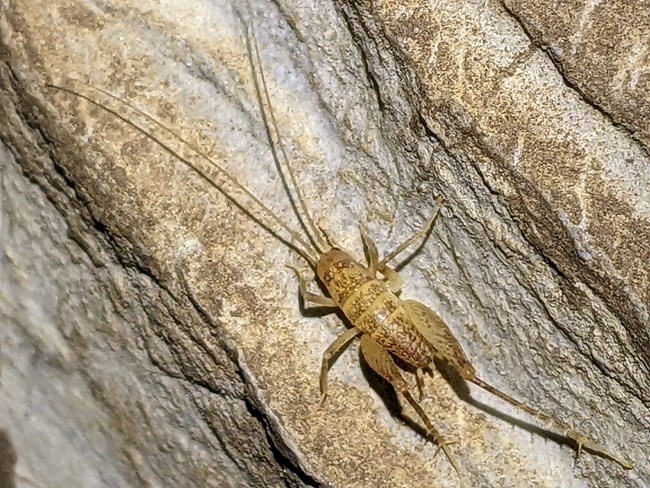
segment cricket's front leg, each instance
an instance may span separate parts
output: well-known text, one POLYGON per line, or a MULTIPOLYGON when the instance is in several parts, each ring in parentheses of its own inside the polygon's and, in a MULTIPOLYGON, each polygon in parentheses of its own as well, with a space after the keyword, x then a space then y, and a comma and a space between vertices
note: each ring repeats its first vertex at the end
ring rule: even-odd
POLYGON ((368 264, 368 269, 373 277, 374 279, 379 271, 384 277, 384 280, 388 285, 389 290, 393 293, 397 293, 401 290, 403 283, 402 277, 394 270, 386 265, 383 261, 380 263, 377 248, 374 242, 368 235, 364 227, 360 225, 360 233, 366 252, 366 256, 368 264))
POLYGON ((286 265, 295 272, 299 282, 299 288, 300 294, 306 304, 311 303, 326 307, 334 308, 338 308, 338 304, 331 298, 320 295, 318 295, 308 291, 306 282, 301 273, 299 269, 291 265, 286 265))

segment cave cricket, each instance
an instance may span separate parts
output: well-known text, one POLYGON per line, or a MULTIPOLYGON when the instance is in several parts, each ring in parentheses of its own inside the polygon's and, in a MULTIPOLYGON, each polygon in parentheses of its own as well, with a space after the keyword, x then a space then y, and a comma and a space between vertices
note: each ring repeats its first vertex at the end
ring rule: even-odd
POLYGON ((245 206, 198 166, 144 128, 117 111, 78 90, 57 84, 47 85, 83 99, 105 110, 153 140, 165 150, 177 158, 232 201, 254 221, 306 260, 330 296, 318 295, 307 290, 307 283, 298 268, 291 266, 298 278, 300 294, 305 302, 344 312, 351 326, 323 352, 320 375, 321 405, 326 398, 328 387, 328 372, 334 358, 356 338, 360 336, 360 350, 369 366, 409 403, 426 427, 427 434, 444 452, 459 478, 461 486, 467 486, 461 469, 447 443, 411 391, 403 373, 413 372, 422 399, 422 371, 435 367, 434 360, 440 360, 457 372, 464 379, 491 393, 507 403, 541 421, 576 445, 576 459, 584 449, 615 461, 626 469, 633 469, 633 464, 561 421, 513 398, 481 379, 457 340, 440 316, 419 301, 398 298, 404 280, 389 264, 415 242, 423 243, 431 232, 445 198, 439 197, 431 216, 421 229, 406 239, 391 252, 380 260, 377 247, 361 225, 360 230, 367 264, 362 264, 345 251, 335 246, 324 230, 316 224, 310 214, 283 145, 273 111, 256 38, 242 18, 246 33, 246 45, 257 99, 273 159, 292 207, 306 238, 294 230, 228 172, 206 154, 149 115, 110 93, 76 80, 69 81, 102 94, 142 116, 184 144, 206 161, 234 188, 255 204, 255 210, 245 206), (399 366, 393 358, 398 358, 409 367, 408 371, 399 366), (287 232, 291 239, 280 236, 279 230, 287 232), (268 221, 256 216, 255 212, 263 214, 268 221))

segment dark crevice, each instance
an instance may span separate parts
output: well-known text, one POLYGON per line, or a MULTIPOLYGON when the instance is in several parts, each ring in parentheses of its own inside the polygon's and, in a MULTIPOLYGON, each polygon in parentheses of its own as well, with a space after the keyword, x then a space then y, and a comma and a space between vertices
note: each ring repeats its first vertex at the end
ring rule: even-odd
POLYGON ((472 165, 474 168, 476 173, 482 181, 484 187, 492 196, 499 197, 502 195, 491 186, 480 165, 471 160, 470 160, 472 165))
MULTIPOLYGON (((538 256, 544 261, 545 265, 553 271, 559 279, 565 281, 569 279, 568 277, 556 262, 556 261, 551 258, 545 253, 544 253, 542 248, 535 247, 538 256)), ((528 243, 532 246, 535 245, 531 242, 528 243)))
MULTIPOLYGON (((240 382, 247 391, 246 395, 237 399, 243 402, 250 416, 262 427, 268 447, 277 465, 282 471, 282 476, 288 488, 293 488, 297 486, 287 475, 286 471, 302 482, 304 486, 319 488, 324 485, 308 474, 299 466, 298 462, 285 454, 286 450, 291 450, 287 445, 284 450, 278 445, 283 443, 266 414, 256 406, 257 400, 256 395, 251 391, 253 387, 247 379, 238 358, 238 354, 215 333, 220 349, 236 367, 240 382)), ((157 361, 148 349, 149 356, 154 364, 168 376, 206 390, 212 394, 224 397, 230 396, 226 391, 215 387, 214 385, 207 381, 185 372, 180 374, 172 371, 166 366, 157 361)), ((186 290, 186 295, 194 310, 212 331, 218 331, 222 329, 201 304, 191 291, 181 270, 178 276, 186 290)), ((160 283, 143 268, 141 273, 149 277, 153 283, 180 304, 178 299, 164 283, 160 283)), ((196 344, 215 361, 214 354, 203 341, 198 341, 196 337, 191 337, 192 343, 196 344)), ((233 462, 245 471, 245 467, 228 450, 224 449, 233 462)), ((170 316, 179 324, 180 319, 173 314, 170 316)), ((219 439, 219 433, 213 431, 215 437, 219 439)))
MULTIPOLYGON (((302 469, 295 460, 289 458, 282 449, 278 447, 278 442, 277 435, 274 428, 269 423, 267 415, 256 407, 255 403, 248 398, 244 398, 245 404, 250 415, 262 425, 265 433, 267 442, 271 449, 272 454, 277 464, 284 468, 296 477, 304 486, 318 488, 324 486, 321 482, 311 476, 302 469)), ((285 483, 288 488, 294 488, 297 486, 285 477, 285 483)))
MULTIPOLYGON (((538 206, 546 199, 525 180, 516 177, 505 165, 499 164, 503 171, 501 177, 514 182, 519 182, 516 186, 521 188, 516 197, 510 198, 511 212, 513 206, 527 209, 528 214, 523 216, 519 213, 513 214, 522 237, 535 252, 556 275, 564 293, 568 296, 572 307, 577 307, 585 300, 584 293, 577 291, 572 283, 576 278, 586 284, 594 295, 598 297, 619 320, 631 337, 636 353, 636 358, 647 367, 650 363, 647 346, 650 340, 644 321, 626 294, 626 290, 612 277, 604 277, 596 270, 582 264, 571 243, 566 241, 566 236, 560 237, 567 229, 558 229, 559 222, 549 217, 547 205, 538 206), (558 256, 566 256, 567 262, 558 260, 558 256), (529 223, 531 220, 537 223, 533 226, 529 223), (543 233, 538 232, 541 224, 543 233), (556 242, 549 246, 548 242, 556 242), (537 205, 530 204, 538 201, 537 205)), ((650 400, 641 398, 642 389, 628 378, 621 377, 616 380, 632 395, 645 404, 650 400)), ((481 145, 480 149, 490 160, 501 161, 501 156, 488 146, 481 145)))
POLYGON ((427 138, 436 142, 447 154, 451 156, 452 154, 450 149, 446 143, 429 125, 422 114, 418 112, 418 120, 427 138))
MULTIPOLYGON (((296 459, 290 459, 279 445, 284 443, 279 437, 273 426, 269 421, 268 416, 255 405, 258 401, 254 392, 250 391, 252 385, 247 380, 239 360, 237 352, 216 334, 220 349, 236 367, 242 385, 248 390, 247 395, 241 398, 252 418, 256 420, 263 428, 267 442, 274 459, 279 466, 292 474, 306 486, 318 487, 323 486, 320 482, 301 469, 296 459)), ((180 266, 177 271, 186 295, 194 310, 213 332, 222 330, 222 328, 202 305, 192 291, 187 282, 180 266)), ((183 379, 206 389, 212 393, 223 396, 224 391, 219 391, 205 381, 192 379, 184 376, 183 379)), ((214 355, 205 344, 201 343, 199 347, 214 360, 214 355)), ((161 288, 165 289, 169 295, 178 302, 178 298, 161 283, 161 288)), ((293 487, 296 485, 284 476, 287 487, 293 487)), ((194 344, 199 342, 196 337, 192 337, 194 344)), ((283 446, 286 450, 290 450, 289 446, 283 446)), ((179 317, 173 317, 178 321, 179 317)))
MULTIPOLYGON (((650 405, 647 398, 642 396, 643 386, 639 384, 631 377, 622 377, 608 369, 589 351, 585 349, 584 344, 576 341, 575 336, 569 329, 553 318, 544 299, 537 294, 533 288, 531 288, 544 310, 547 317, 554 327, 562 333, 584 357, 608 378, 620 385, 629 395, 635 398, 646 406, 650 405)), ((574 279, 567 275, 560 265, 553 259, 535 242, 531 238, 526 231, 522 229, 522 237, 532 249, 535 249, 536 253, 544 262, 546 266, 556 274, 559 282, 564 284, 571 283, 574 279)), ((612 308, 610 301, 602 297, 599 289, 589 284, 592 293, 599 297, 615 316, 619 318, 626 329, 629 327, 625 319, 621 317, 617 310, 612 308)), ((586 283, 592 283, 592 278, 579 278, 586 283)), ((639 360, 645 363, 646 359, 644 355, 639 355, 639 360)), ((575 307, 577 305, 569 298, 570 303, 575 307)))
MULTIPOLYGON (((569 328, 564 326, 562 322, 555 319, 546 301, 539 294, 535 288, 531 287, 531 292, 533 293, 544 312, 547 321, 565 337, 581 355, 589 360, 589 363, 595 365, 602 375, 606 377, 621 384, 616 376, 599 361, 594 356, 585 345, 584 341, 579 341, 575 334, 569 328)), ((566 278, 553 261, 542 254, 541 256, 545 263, 566 280, 566 278)))
POLYGON ((17 485, 16 480, 17 476, 15 471, 18 458, 16 451, 8 432, 0 428, 0 488, 16 488, 17 485))
MULTIPOLYGON (((459 159, 450 146, 440 137, 431 128, 421 113, 418 114, 419 122, 424 131, 426 137, 430 140, 432 140, 439 144, 446 154, 458 162, 459 159)), ((470 159, 469 162, 474 169, 476 174, 480 179, 484 188, 488 191, 490 195, 497 197, 501 197, 501 195, 489 182, 480 165, 470 159)))
MULTIPOLYGON (((149 353, 150 359, 155 366, 161 370, 161 375, 192 387, 226 399, 234 399, 241 402, 245 400, 239 398, 234 398, 215 388, 207 382, 187 375, 174 372, 169 369, 167 365, 161 363, 149 353)), ((212 433, 220 451, 225 454, 232 464, 236 466, 243 472, 247 472, 245 463, 230 446, 219 430, 214 428, 214 425, 204 417, 202 417, 205 422, 212 433)), ((200 412, 203 407, 192 395, 195 405, 200 412)))
MULTIPOLYGON (((530 228, 528 223, 520 221, 519 226, 522 236, 557 277, 563 288, 569 294, 575 294, 575 290, 570 290, 572 281, 578 276, 589 285, 593 293, 602 300, 615 316, 619 318, 632 337, 641 362, 647 362, 647 351, 644 346, 647 341, 647 333, 643 332, 643 327, 637 315, 629 313, 629 301, 626 297, 625 307, 621 307, 622 292, 617 296, 611 296, 610 283, 594 283, 599 277, 595 275, 593 270, 587 270, 588 276, 583 276, 573 267, 574 263, 567 264, 559 262, 551 257, 555 253, 549 246, 535 237, 535 230, 530 228)), ((504 4, 504 8, 511 17, 519 24, 533 46, 545 52, 555 67, 566 86, 575 92, 584 103, 595 110, 614 126, 624 128, 619 124, 615 123, 610 115, 596 104, 566 77, 561 65, 554 59, 550 50, 540 45, 524 23, 504 4)), ((643 399, 636 383, 629 378, 614 376, 614 380, 628 392, 645 404, 648 401, 643 399)), ((427 124, 424 118, 420 116, 419 122, 428 136, 439 142, 444 150, 451 156, 458 159, 427 124)), ((489 184, 487 177, 473 161, 471 162, 477 174, 483 181, 483 186, 494 195, 500 196, 489 184)), ((492 149, 481 148, 489 158, 497 161, 501 158, 492 149)), ((598 369, 602 370, 603 365, 590 354, 586 353, 598 369)), ((563 331, 569 340, 575 343, 575 336, 571 336, 568 330, 563 331)), ((571 257, 571 251, 565 248, 560 251, 571 257)), ((549 217, 538 213, 537 217, 542 220, 549 217)), ((579 307, 579 303, 575 302, 571 299, 572 307, 579 307)), ((512 175, 506 175, 512 181, 518 180, 512 175)), ((526 199, 520 196, 521 202, 525 203, 526 199)), ((607 377, 612 377, 612 372, 608 371, 607 377)), ((552 232, 554 229, 546 229, 545 232, 552 232)), ((578 348, 581 352, 584 348, 578 348)))
MULTIPOLYGON (((94 216, 90 199, 86 198, 84 193, 69 175, 64 166, 60 163, 53 153, 54 141, 39 123, 37 118, 29 111, 29 107, 41 107, 37 102, 30 105, 29 100, 30 96, 18 81, 11 66, 6 64, 10 77, 11 87, 9 88, 16 96, 15 113, 36 138, 38 143, 44 148, 43 152, 49 156, 48 160, 55 176, 61 179, 57 181, 41 167, 39 172, 35 172, 33 168, 20 163, 24 156, 15 150, 14 155, 19 164, 24 175, 41 189, 48 202, 61 211, 70 227, 76 227, 71 224, 67 214, 73 209, 86 225, 93 229, 109 243, 110 247, 104 246, 104 249, 120 249, 114 237, 107 227, 94 216), (70 208, 65 209, 61 207, 61 194, 66 195, 70 208), (67 194, 66 189, 70 191, 73 195, 67 194)), ((84 242, 77 232, 71 231, 68 236, 83 249, 87 251, 88 243, 84 242)), ((113 254, 112 258, 118 260, 124 267, 128 267, 132 264, 125 262, 117 255, 113 254)), ((91 253, 87 253, 93 262, 97 261, 91 253)))
POLYGON ((360 38, 357 34, 354 23, 348 14, 344 9, 338 9, 344 21, 349 34, 356 47, 363 65, 363 70, 371 88, 376 97, 378 110, 382 115, 386 110, 386 106, 381 93, 380 84, 377 79, 371 68, 367 53, 360 38))

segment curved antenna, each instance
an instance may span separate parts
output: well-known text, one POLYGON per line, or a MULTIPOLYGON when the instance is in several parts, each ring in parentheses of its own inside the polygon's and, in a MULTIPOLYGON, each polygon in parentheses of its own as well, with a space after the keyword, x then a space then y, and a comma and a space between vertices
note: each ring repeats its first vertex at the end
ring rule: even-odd
POLYGON ((308 261, 311 267, 315 268, 316 262, 310 251, 315 249, 292 229, 257 197, 215 161, 194 145, 176 133, 152 116, 105 90, 95 87, 76 79, 68 78, 72 83, 78 83, 103 94, 141 115, 170 134, 208 162, 213 167, 219 171, 234 187, 241 191, 249 198, 265 213, 291 235, 291 242, 284 238, 274 229, 255 215, 234 197, 196 165, 144 128, 130 120, 118 112, 87 95, 64 86, 48 83, 45 86, 62 91, 83 99, 111 114, 143 134, 152 140, 167 152, 186 165, 231 201, 250 218, 277 239, 295 251, 308 261), (294 239, 300 246, 294 244, 294 239))
POLYGON ((246 43, 253 79, 262 117, 269 141, 274 161, 291 204, 300 224, 317 252, 322 255, 324 249, 331 248, 321 234, 320 228, 316 226, 309 212, 303 195, 298 184, 287 154, 285 150, 275 116, 265 77, 260 53, 256 37, 243 18, 240 12, 236 12, 246 31, 246 43), (274 128, 278 146, 288 173, 292 186, 295 191, 301 209, 307 222, 306 225, 292 195, 286 180, 285 174, 276 149, 270 129, 272 124, 274 128), (268 107, 269 117, 267 118, 263 102, 262 91, 264 95, 264 99, 268 107), (258 75, 253 57, 253 51, 257 62, 261 87, 258 79, 258 75))

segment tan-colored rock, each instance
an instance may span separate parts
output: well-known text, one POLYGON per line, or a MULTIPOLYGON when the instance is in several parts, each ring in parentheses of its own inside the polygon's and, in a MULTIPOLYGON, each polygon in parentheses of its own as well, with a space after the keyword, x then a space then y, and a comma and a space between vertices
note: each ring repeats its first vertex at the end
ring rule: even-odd
MULTIPOLYGON (((345 326, 337 317, 304 317, 298 309, 297 282, 286 264, 302 261, 180 161, 114 115, 45 85, 54 82, 92 93, 131 121, 147 123, 145 117, 69 78, 100 87, 156 117, 231 173, 293 227, 297 227, 274 166, 253 85, 240 15, 254 26, 278 126, 312 214, 339 244, 361 255, 357 223, 366 222, 381 251, 389 251, 427 218, 439 193, 448 198, 443 214, 422 251, 404 267, 404 296, 417 298, 441 312, 484 378, 530 404, 561 418, 640 463, 632 473, 589 454, 574 464, 572 449, 500 418, 516 412, 472 387, 472 401, 439 374, 426 380, 425 409, 448 439, 473 486, 636 486, 650 481, 648 463, 648 258, 648 161, 642 116, 621 107, 621 93, 600 89, 587 60, 571 67, 574 81, 566 85, 565 58, 551 60, 544 49, 553 39, 535 40, 524 26, 535 21, 537 35, 561 25, 532 2, 507 2, 507 9, 484 2, 373 2, 371 6, 315 3, 232 5, 205 3, 121 2, 97 5, 55 0, 46 5, 30 0, 0 10, 1 53, 0 76, 0 137, 9 150, 3 154, 3 277, 0 306, 3 363, 0 423, 17 455, 16 473, 44 486, 234 486, 457 487, 458 479, 447 461, 410 426, 390 415, 391 397, 371 374, 363 375, 354 344, 331 369, 329 401, 317 411, 319 356, 345 326)), ((147 124, 156 137, 222 183, 223 176, 170 134, 147 124)), ((647 59, 619 54, 643 87, 647 59)), ((592 28, 592 32, 626 29, 621 15, 592 28)), ((584 56, 604 56, 596 44, 584 56)), ((648 97, 639 91, 638 108, 648 97)))

